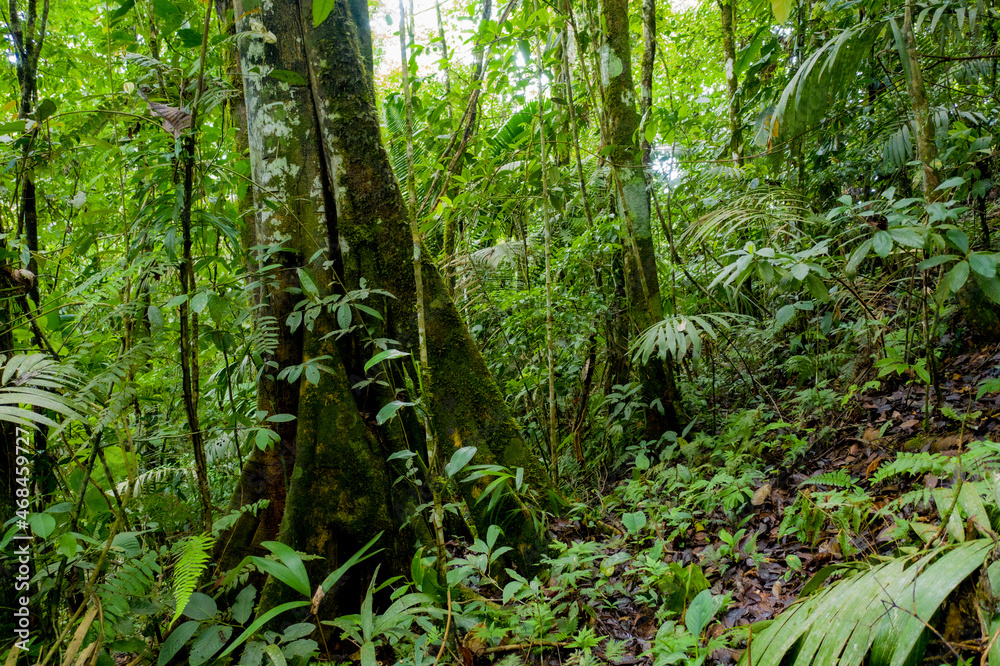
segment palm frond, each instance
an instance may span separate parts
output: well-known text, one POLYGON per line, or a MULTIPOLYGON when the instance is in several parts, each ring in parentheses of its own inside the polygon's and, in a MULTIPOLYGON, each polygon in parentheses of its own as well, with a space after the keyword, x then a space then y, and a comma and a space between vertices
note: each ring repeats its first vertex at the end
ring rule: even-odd
POLYGON ((0 420, 24 427, 58 427, 57 423, 49 416, 34 410, 48 410, 71 420, 78 420, 82 418, 78 412, 79 406, 71 396, 80 392, 84 385, 84 377, 70 367, 60 363, 43 354, 20 354, 9 357, 0 354, 0 420), (60 392, 68 392, 69 397, 60 392))
POLYGON ((700 357, 703 342, 702 337, 706 336, 714 340, 718 338, 716 328, 729 330, 736 321, 753 321, 750 317, 733 313, 716 313, 697 316, 677 315, 669 316, 652 326, 641 334, 633 345, 632 350, 636 360, 646 364, 654 352, 664 359, 669 355, 678 363, 690 353, 693 360, 697 361, 700 357))
POLYGON ((749 664, 749 653, 755 666, 786 664, 839 664, 843 666, 858 666, 870 653, 870 665, 897 666, 920 662, 932 631, 929 624, 944 603, 968 577, 987 563, 994 546, 992 539, 978 539, 955 546, 942 546, 918 555, 898 558, 873 566, 867 571, 833 584, 819 592, 800 601, 784 612, 755 639, 739 664, 749 664))

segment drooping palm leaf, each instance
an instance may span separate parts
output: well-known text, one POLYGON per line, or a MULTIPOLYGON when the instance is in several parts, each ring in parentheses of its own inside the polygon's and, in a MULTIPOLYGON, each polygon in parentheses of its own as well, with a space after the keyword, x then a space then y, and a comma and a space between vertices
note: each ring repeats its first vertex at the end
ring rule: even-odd
POLYGON ((43 354, 20 354, 9 357, 0 354, 0 420, 24 427, 56 427, 57 423, 48 416, 32 410, 36 408, 52 411, 69 419, 81 419, 73 400, 59 391, 76 392, 83 386, 83 377, 78 373, 43 354))
POLYGON ((875 566, 865 572, 834 584, 794 605, 783 613, 754 640, 739 663, 760 666, 784 664, 839 664, 843 666, 859 666, 869 653, 871 666, 899 666, 920 662, 931 633, 928 624, 942 605, 969 576, 986 564, 994 545, 992 539, 977 539, 955 546, 942 546, 914 556, 897 558, 875 566))
POLYGON ((818 123, 837 96, 850 88, 850 84, 857 76, 857 70, 861 61, 869 52, 874 42, 883 31, 884 24, 864 24, 845 30, 815 51, 802 65, 785 88, 776 107, 774 116, 778 125, 777 132, 772 132, 783 140, 793 139, 818 123))

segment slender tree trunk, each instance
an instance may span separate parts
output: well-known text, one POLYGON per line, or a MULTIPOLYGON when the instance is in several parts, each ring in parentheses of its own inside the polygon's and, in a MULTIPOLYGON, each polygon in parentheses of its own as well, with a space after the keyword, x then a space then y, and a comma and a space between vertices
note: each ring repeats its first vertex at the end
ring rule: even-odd
MULTIPOLYGON (((14 51, 15 66, 20 92, 17 117, 26 120, 35 107, 37 98, 37 72, 40 53, 45 39, 49 2, 45 0, 39 17, 36 1, 29 2, 26 13, 19 12, 17 0, 9 0, 7 10, 9 38, 14 51)), ((20 200, 18 210, 18 219, 25 232, 25 240, 31 255, 26 269, 37 275, 36 253, 38 249, 36 192, 32 165, 34 140, 26 144, 22 153, 20 200)), ((0 422, 0 512, 6 519, 14 515, 16 507, 17 477, 16 469, 18 429, 10 422, 0 422)), ((0 594, 0 628, 5 636, 13 637, 13 612, 18 594, 14 589, 12 572, 3 567, 0 573, 4 580, 4 589, 0 594)), ((0 304, 0 353, 9 358, 14 354, 12 303, 15 298, 4 298, 0 304)), ((38 431, 34 439, 35 455, 43 455, 46 448, 45 431, 38 431)), ((37 304, 39 296, 36 280, 27 295, 37 304)), ((22 296, 19 301, 26 316, 32 317, 27 300, 22 296)), ((7 248, 6 231, 0 227, 0 248, 7 248)), ((33 612, 30 621, 37 628, 38 618, 33 612)), ((29 564, 34 574, 34 560, 29 564)), ((33 134, 37 138, 37 127, 33 134)), ((45 466, 37 465, 35 470, 45 466)))
MULTIPOLYGON (((557 408, 555 382, 555 354, 552 282, 551 223, 548 198, 549 194, 547 152, 545 132, 545 120, 544 67, 541 37, 536 27, 536 49, 538 92, 538 111, 540 158, 542 178, 541 208, 544 238, 545 279, 546 295, 546 356, 548 375, 548 393, 549 459, 552 478, 556 483, 559 477, 557 408)), ((537 12, 537 1, 535 7, 537 12)))
MULTIPOLYGON (((306 565, 315 584, 379 531, 385 531, 383 572, 398 571, 410 559, 403 553, 413 538, 397 530, 406 519, 384 459, 402 442, 396 420, 379 426, 370 416, 395 396, 351 390, 365 374, 364 363, 379 350, 367 345, 366 329, 376 329, 375 337, 398 340, 403 350, 419 358, 421 327, 426 335, 427 361, 434 390, 429 400, 439 452, 446 460, 458 446, 477 447, 472 464, 502 464, 525 468, 525 480, 540 491, 548 487, 547 477, 524 444, 433 263, 421 252, 421 285, 410 268, 415 248, 406 207, 383 146, 371 88, 372 70, 363 45, 369 44, 367 5, 355 0, 338 0, 328 18, 315 28, 310 2, 273 1, 236 4, 237 32, 249 32, 248 17, 261 22, 276 39, 272 42, 253 35, 239 41, 246 99, 251 161, 255 183, 284 199, 282 207, 258 207, 256 219, 258 243, 282 248, 268 262, 280 266, 266 281, 265 312, 279 336, 274 362, 261 383, 262 402, 272 404, 267 413, 289 413, 297 418, 282 432, 282 445, 295 451, 286 495, 275 485, 268 486, 284 499, 280 539, 294 548, 322 556, 306 565), (288 328, 287 319, 304 295, 288 293, 308 280, 316 285, 319 300, 362 288, 386 290, 394 299, 371 294, 364 304, 382 311, 383 322, 352 309, 352 329, 336 341, 340 324, 331 309, 322 309, 311 327, 288 328), (318 384, 303 380, 292 385, 276 376, 282 370, 323 356, 318 384), (289 70, 301 76, 305 85, 291 85, 255 73, 267 68, 289 70), (419 325, 419 287, 426 305, 423 328, 419 325)), ((526 512, 512 495, 506 498, 499 515, 486 515, 486 507, 473 501, 490 479, 460 485, 478 527, 500 521, 522 567, 536 557, 540 538, 526 512)), ((363 596, 366 575, 361 572, 322 612, 327 615, 363 596)), ((263 485, 254 475, 268 470, 252 457, 241 479, 240 489, 263 485)), ((275 605, 290 592, 273 579, 266 585, 263 606, 275 605)), ((228 540, 233 553, 245 552, 260 537, 234 534, 228 540)), ((400 365, 389 366, 389 377, 401 387, 400 365)), ((416 441, 413 448, 423 457, 426 453, 416 441)), ((387 370, 383 363, 368 374, 387 370)))
POLYGON ((916 132, 917 157, 922 166, 922 179, 924 195, 928 202, 934 201, 939 197, 935 191, 940 183, 940 175, 935 163, 937 156, 934 122, 930 110, 917 53, 916 41, 913 28, 913 0, 907 0, 902 30, 908 63, 909 75, 907 83, 916 132))
POLYGON ((647 188, 649 184, 648 176, 651 165, 651 142, 646 139, 645 127, 651 122, 653 79, 656 49, 656 5, 655 0, 643 0, 643 49, 641 65, 640 88, 640 141, 642 156, 642 162, 647 174, 647 188))
POLYGON ((740 117, 740 104, 737 96, 738 82, 736 70, 735 28, 737 0, 719 0, 719 4, 723 37, 723 49, 725 61, 724 68, 727 86, 730 139, 730 154, 735 166, 740 166, 742 162, 743 141, 742 136, 742 125, 740 117))
MULTIPOLYGON (((608 144, 614 147, 610 155, 618 199, 619 213, 629 231, 621 236, 625 252, 625 281, 633 333, 641 332, 663 318, 663 313, 650 220, 650 200, 647 190, 641 150, 636 135, 639 125, 631 67, 631 50, 627 9, 627 0, 602 0, 601 17, 605 32, 600 47, 600 73, 608 144)), ((646 410, 646 438, 656 440, 667 430, 680 431, 679 395, 675 385, 672 358, 665 363, 652 356, 638 371, 644 401, 651 405, 646 410)))

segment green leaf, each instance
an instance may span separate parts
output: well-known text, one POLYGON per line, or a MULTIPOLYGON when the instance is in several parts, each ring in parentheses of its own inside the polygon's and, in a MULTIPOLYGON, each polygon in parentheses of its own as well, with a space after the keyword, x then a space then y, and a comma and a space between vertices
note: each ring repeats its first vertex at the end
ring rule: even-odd
POLYGON ((888 232, 884 231, 879 231, 874 235, 872 247, 877 255, 882 258, 886 258, 892 250, 893 242, 892 238, 888 232))
POLYGON ((109 18, 109 23, 114 24, 128 13, 135 6, 135 0, 128 0, 118 7, 114 12, 112 12, 109 18))
POLYGON ((810 294, 817 300, 824 303, 830 300, 829 291, 821 279, 817 275, 810 273, 804 282, 810 294))
POLYGON ((193 312, 200 314, 205 310, 208 305, 210 299, 211 293, 210 291, 201 291, 194 296, 191 300, 191 308, 193 312))
POLYGON ((793 4, 793 0, 771 0, 771 5, 775 20, 779 24, 783 24, 787 22, 789 18, 793 4))
POLYGON ((335 6, 335 0, 314 0, 313 5, 313 21, 314 27, 318 27, 328 16, 335 6))
POLYGON ((902 34, 896 22, 894 17, 890 16, 889 21, 895 44, 897 53, 900 58, 904 73, 905 80, 908 85, 912 77, 909 58, 902 34))
POLYGON ((278 69, 274 69, 269 72, 269 75, 278 80, 290 84, 288 85, 303 86, 308 84, 307 80, 301 75, 293 71, 278 69))
POLYGON ((873 239, 868 239, 859 245, 852 253, 845 268, 845 272, 851 275, 855 274, 858 266, 865 259, 873 244, 873 239))
POLYGON ((264 647, 264 652, 275 666, 287 666, 287 661, 279 646, 275 644, 269 644, 264 647))
POLYGON ((969 250, 969 240, 968 236, 965 232, 958 229, 947 229, 945 236, 949 243, 964 254, 967 254, 969 250))
POLYGON ((202 33, 196 30, 189 28, 179 29, 176 33, 182 47, 189 48, 200 47, 202 40, 202 33))
POLYGON ((337 314, 337 318, 338 324, 341 330, 345 330, 350 327, 352 320, 352 314, 350 306, 345 302, 338 307, 337 314))
POLYGON ((208 661, 222 648, 232 635, 232 627, 221 625, 209 626, 193 643, 188 658, 188 666, 200 666, 208 661))
POLYGON ((974 252, 969 254, 968 259, 970 267, 973 271, 986 278, 995 278, 997 271, 997 267, 996 260, 992 254, 974 252))
POLYGON ((266 418, 267 422, 277 423, 281 423, 288 422, 295 420, 296 416, 289 414, 275 414, 266 418))
POLYGON ((630 534, 635 535, 647 524, 647 515, 642 511, 638 511, 636 512, 623 514, 622 519, 622 523, 630 534))
POLYGON ((963 287, 969 276, 970 267, 968 261, 960 261, 942 278, 942 284, 947 284, 947 288, 950 293, 955 293, 963 287))
POLYGON ((798 263, 793 266, 790 270, 793 277, 798 280, 804 280, 809 273, 809 267, 802 263, 798 263))
POLYGON ((211 618, 217 613, 218 609, 217 605, 214 599, 202 593, 193 592, 185 606, 182 614, 193 620, 205 620, 211 618))
POLYGON ((47 538, 53 531, 56 526, 56 521, 54 517, 46 513, 31 513, 28 520, 32 531, 35 535, 43 539, 47 538))
POLYGON ((378 425, 382 425, 393 417, 402 407, 408 406, 412 406, 416 403, 400 401, 392 401, 381 408, 376 417, 376 421, 378 425))
MULTIPOLYGON (((231 644, 217 657, 220 660, 235 650, 258 631, 259 629, 275 617, 288 610, 311 605, 311 600, 301 600, 286 603, 270 610, 258 618, 231 644)), ((161 661, 159 666, 162 666, 168 660, 163 660, 161 655, 161 661)))
POLYGON ((300 267, 296 269, 300 285, 304 294, 311 300, 314 302, 319 299, 319 292, 314 279, 308 269, 300 267))
POLYGON ((163 328, 164 324, 164 318, 162 312, 158 306, 150 305, 147 309, 147 315, 150 325, 153 330, 158 330, 163 328))
POLYGON ((77 539, 72 534, 66 533, 59 536, 58 542, 57 551, 61 556, 68 558, 75 556, 78 546, 77 539))
POLYGON ((924 241, 920 234, 915 229, 909 228, 898 228, 890 228, 887 233, 891 236, 893 240, 901 245, 913 248, 922 248, 924 245, 924 241))
POLYGON ((380 539, 383 534, 381 531, 353 555, 342 565, 325 579, 321 584, 322 589, 327 593, 351 567, 360 562, 382 551, 382 548, 371 553, 368 553, 369 549, 380 539))
POLYGON ((408 356, 411 354, 395 349, 387 349, 377 354, 364 364, 364 369, 365 373, 375 365, 385 360, 408 356))
POLYGON ((948 254, 946 255, 939 255, 931 257, 923 261, 918 264, 918 269, 924 271, 947 262, 959 259, 957 255, 948 254))
POLYGON ((477 451, 477 447, 471 446, 462 447, 455 451, 450 460, 445 466, 444 471, 446 475, 450 478, 465 468, 475 455, 477 451))
POLYGON ((287 569, 289 578, 287 579, 279 575, 278 578, 294 589, 309 597, 311 593, 307 572, 299 554, 292 548, 279 542, 267 541, 260 544, 269 549, 287 569))
POLYGON ((957 176, 949 179, 939 185, 935 190, 936 191, 958 187, 966 183, 965 179, 959 176, 957 176))
POLYGON ((165 666, 184 646, 197 630, 200 623, 192 620, 184 623, 180 625, 166 638, 161 647, 157 662, 158 666, 165 666))
POLYGON ((512 580, 505 585, 502 595, 502 603, 505 605, 509 603, 520 590, 524 587, 524 583, 516 580, 512 580))
POLYGON ((232 608, 233 619, 240 624, 244 624, 250 617, 253 610, 253 606, 257 591, 253 585, 246 585, 237 596, 232 608))
POLYGON ((710 590, 702 590, 692 601, 685 615, 685 625, 693 636, 700 636, 702 632, 711 620, 715 611, 715 605, 710 590))
POLYGON ((55 102, 48 98, 44 98, 41 102, 39 102, 33 115, 38 122, 42 122, 54 114, 57 109, 55 102))
POLYGON ((315 386, 319 384, 320 380, 320 370, 317 365, 310 363, 305 368, 304 373, 307 381, 315 386))
POLYGON ((996 304, 1000 305, 1000 281, 997 277, 991 278, 986 278, 974 273, 975 281, 979 287, 988 298, 996 304))

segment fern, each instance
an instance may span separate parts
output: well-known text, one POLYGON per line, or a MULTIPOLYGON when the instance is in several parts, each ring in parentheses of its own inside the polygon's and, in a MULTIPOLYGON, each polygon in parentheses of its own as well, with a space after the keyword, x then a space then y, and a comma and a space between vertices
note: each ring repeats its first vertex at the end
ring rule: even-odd
POLYGON ((195 590, 199 578, 205 570, 210 557, 209 551, 214 543, 214 538, 207 534, 190 536, 182 545, 183 552, 174 569, 173 584, 172 589, 176 604, 174 613, 170 625, 179 618, 195 590))
POLYGON ((932 473, 939 476, 949 475, 955 467, 955 460, 936 453, 910 453, 902 452, 897 456, 896 460, 879 468, 872 478, 872 484, 877 485, 891 478, 905 474, 913 476, 917 476, 928 473, 932 473))
POLYGON ((133 614, 129 601, 133 599, 146 601, 155 586, 157 576, 163 572, 157 560, 158 553, 154 550, 149 550, 140 558, 132 558, 126 557, 117 570, 98 586, 98 594, 105 614, 111 615, 118 619, 126 618, 133 614))
POLYGON ((810 478, 803 481, 801 485, 823 485, 844 488, 852 488, 856 487, 854 481, 845 470, 841 469, 831 472, 826 472, 810 478))

